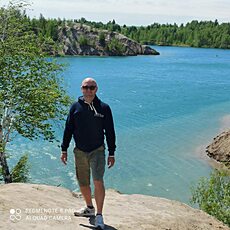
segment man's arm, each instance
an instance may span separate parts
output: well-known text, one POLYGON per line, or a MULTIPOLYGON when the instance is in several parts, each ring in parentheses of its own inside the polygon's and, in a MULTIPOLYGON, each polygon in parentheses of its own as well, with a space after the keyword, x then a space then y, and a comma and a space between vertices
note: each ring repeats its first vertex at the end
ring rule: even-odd
POLYGON ((105 122, 105 132, 106 140, 108 147, 109 154, 107 163, 109 168, 113 166, 115 162, 115 153, 116 147, 115 143, 116 139, 114 127, 114 125, 112 113, 110 108, 109 105, 106 109, 105 122))
POLYGON ((63 140, 61 146, 62 151, 61 155, 61 159, 64 164, 66 164, 67 160, 67 150, 68 148, 73 134, 74 126, 72 111, 72 106, 69 113, 69 114, 66 121, 65 128, 63 136, 63 140))

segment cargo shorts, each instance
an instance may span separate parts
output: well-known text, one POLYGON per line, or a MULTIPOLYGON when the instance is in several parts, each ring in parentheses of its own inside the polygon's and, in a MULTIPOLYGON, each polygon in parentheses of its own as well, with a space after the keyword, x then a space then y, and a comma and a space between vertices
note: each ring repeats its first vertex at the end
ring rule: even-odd
POLYGON ((105 149, 104 145, 103 145, 98 148, 90 152, 85 152, 75 147, 74 150, 75 162, 76 176, 80 187, 81 186, 89 186, 90 184, 90 175, 92 171, 92 175, 94 181, 95 180, 103 181, 103 178, 105 170, 105 149))

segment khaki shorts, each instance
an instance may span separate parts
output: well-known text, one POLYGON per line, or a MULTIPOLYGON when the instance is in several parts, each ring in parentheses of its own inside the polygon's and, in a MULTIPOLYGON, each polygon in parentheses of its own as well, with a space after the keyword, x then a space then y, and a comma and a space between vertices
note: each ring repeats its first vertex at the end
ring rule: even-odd
POLYGON ((92 176, 94 181, 95 180, 103 181, 103 178, 105 170, 105 149, 104 145, 103 145, 89 153, 82 151, 77 148, 74 148, 75 161, 76 175, 79 185, 80 186, 86 186, 90 185, 90 171, 92 171, 92 176))

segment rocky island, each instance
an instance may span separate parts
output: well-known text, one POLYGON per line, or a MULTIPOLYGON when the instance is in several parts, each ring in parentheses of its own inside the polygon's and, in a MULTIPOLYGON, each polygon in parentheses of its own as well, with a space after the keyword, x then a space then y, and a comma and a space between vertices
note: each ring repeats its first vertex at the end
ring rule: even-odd
MULTIPOLYGON (((9 230, 15 229, 32 230, 30 229, 42 230, 46 229, 53 230, 62 230, 93 229, 94 218, 74 217, 73 212, 84 205, 84 201, 80 194, 71 192, 70 190, 60 187, 38 184, 11 183, 0 185, 0 219, 0 229, 9 230)), ((113 190, 106 190, 106 196, 104 210, 104 218, 106 226, 105 230, 162 230, 229 230, 229 227, 207 214, 200 210, 192 208, 185 204, 163 198, 135 194, 131 195, 121 194, 113 190)))
POLYGON ((117 32, 105 30, 101 30, 82 24, 78 23, 74 23, 71 25, 66 25, 59 28, 58 33, 58 43, 61 48, 55 53, 50 52, 50 54, 55 55, 78 55, 109 56, 125 56, 148 55, 159 55, 159 52, 146 45, 142 45, 135 41, 117 32))

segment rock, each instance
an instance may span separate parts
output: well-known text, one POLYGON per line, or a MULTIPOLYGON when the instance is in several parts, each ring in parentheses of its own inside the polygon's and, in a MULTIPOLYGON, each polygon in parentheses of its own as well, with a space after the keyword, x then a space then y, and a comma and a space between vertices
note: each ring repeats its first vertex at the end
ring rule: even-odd
POLYGON ((208 146, 206 148, 207 155, 215 160, 224 164, 229 170, 230 168, 230 131, 224 131, 213 139, 213 142, 208 146))
POLYGON ((147 55, 160 55, 157 51, 148 46, 142 45, 131 39, 130 39, 123 35, 116 32, 112 32, 105 30, 99 30, 86 25, 82 25, 78 23, 74 23, 71 27, 66 24, 65 27, 59 28, 58 39, 59 44, 63 45, 63 49, 57 54, 62 55, 85 55, 108 56, 124 56, 147 55))
MULTIPOLYGON (((33 184, 13 183, 9 184, 0 185, 0 229, 9 230, 17 229, 18 230, 29 230, 33 229, 40 230, 45 229, 54 230, 60 230, 93 229, 93 219, 74 217, 73 212, 77 209, 85 205, 82 196, 74 194, 71 191, 64 188, 38 184, 33 184)), ((167 230, 229 230, 229 228, 211 216, 201 211, 179 202, 166 199, 142 195, 130 195, 120 194, 113 190, 107 190, 106 195, 104 211, 104 218, 107 230, 131 230, 135 229, 142 230, 167 230)))
POLYGON ((148 47, 150 46, 144 45, 142 46, 143 50, 143 54, 146 55, 152 55, 153 53, 152 48, 148 47))

